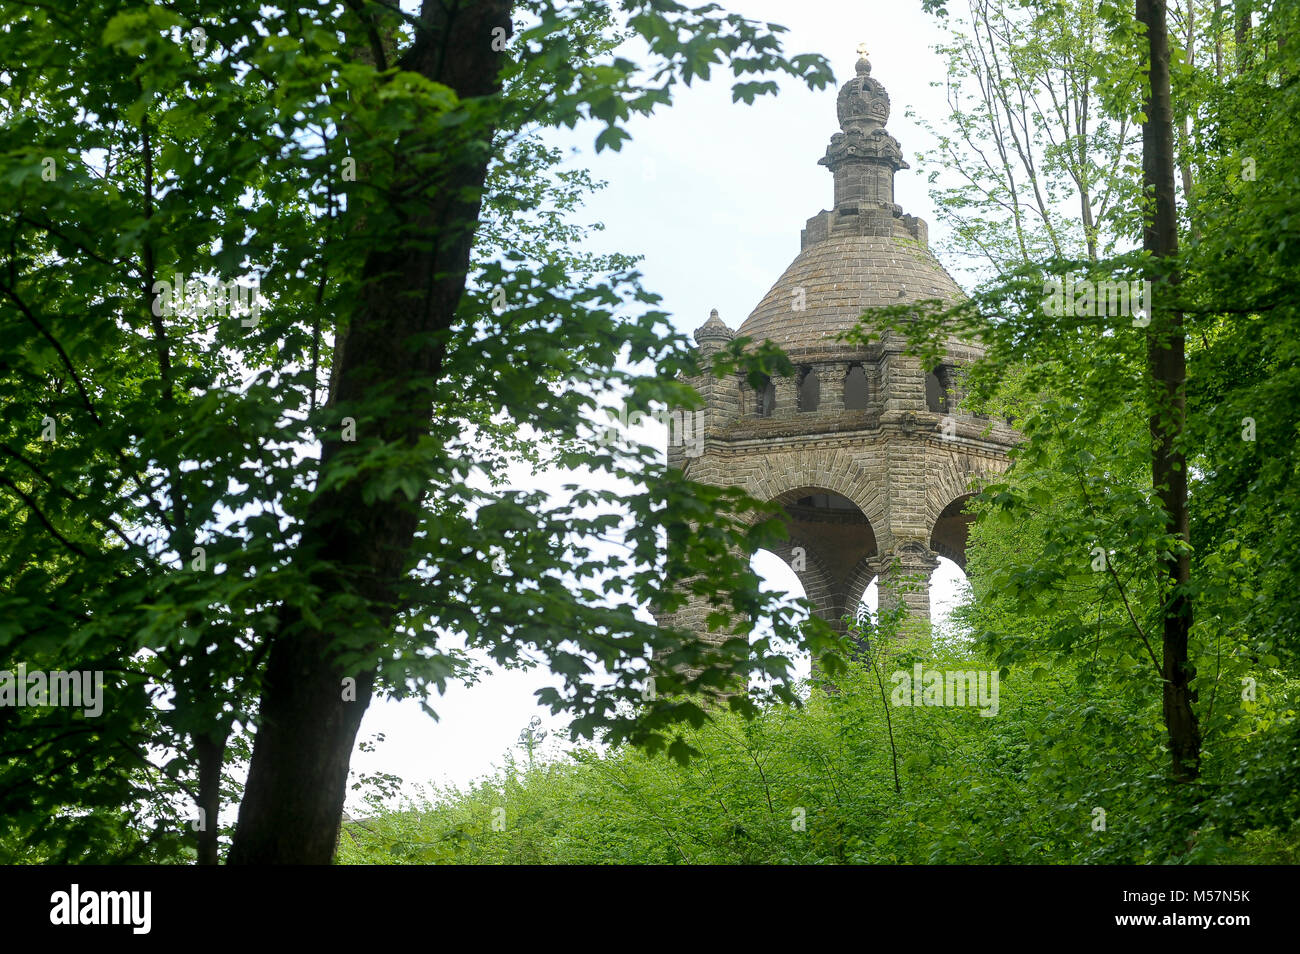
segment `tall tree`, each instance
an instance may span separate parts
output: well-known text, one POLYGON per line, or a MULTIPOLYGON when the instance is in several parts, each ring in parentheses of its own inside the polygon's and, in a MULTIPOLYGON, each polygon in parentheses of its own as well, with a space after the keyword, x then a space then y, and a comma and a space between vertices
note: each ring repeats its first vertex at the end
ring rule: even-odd
MULTIPOLYGON (((449 330, 464 288, 491 148, 492 127, 473 123, 469 135, 407 136, 400 143, 404 159, 376 199, 391 206, 405 201, 405 244, 368 253, 363 268, 362 288, 341 341, 327 410, 358 406, 372 389, 387 388, 394 397, 391 413, 369 423, 367 437, 391 448, 414 449, 427 429, 449 330), (438 157, 436 167, 421 160, 421 150, 438 157)), ((372 695, 374 670, 352 671, 331 652, 331 629, 305 619, 301 607, 283 606, 271 633, 255 745, 229 863, 328 862, 333 854, 355 736, 372 695)), ((351 480, 318 491, 309 505, 299 544, 301 554, 318 566, 309 582, 323 591, 353 590, 369 609, 376 632, 390 628, 398 608, 396 589, 407 565, 425 491, 374 501, 363 480, 351 480)), ((504 42, 491 42, 510 33, 511 0, 455 4, 425 3, 414 45, 396 67, 444 87, 465 103, 499 94, 504 42)), ((322 441, 321 466, 326 473, 344 448, 340 430, 322 441)), ((374 218, 375 211, 358 204, 357 213, 374 218)))
MULTIPOLYGON (((1199 773, 1201 739, 1190 682, 1194 674, 1189 663, 1188 645, 1193 616, 1190 582, 1191 553, 1188 508, 1187 457, 1181 442, 1186 422, 1186 358, 1183 315, 1177 308, 1152 306, 1148 334, 1148 365, 1150 378, 1157 391, 1149 424, 1154 450, 1151 481, 1163 508, 1168 539, 1160 558, 1166 584, 1162 590, 1163 706, 1174 779, 1192 781, 1199 773)), ((1165 0, 1136 0, 1136 17, 1145 26, 1148 51, 1148 77, 1144 100, 1143 143, 1144 249, 1162 263, 1172 263, 1178 256, 1178 223, 1174 179, 1175 158, 1170 76, 1170 53, 1165 0)), ((1158 299, 1169 301, 1168 289, 1178 283, 1178 271, 1166 266, 1152 274, 1158 299)))
MULTIPOLYGON (((818 87, 831 79, 822 57, 783 55, 777 29, 708 7, 628 0, 616 25, 605 3, 430 0, 415 14, 387 2, 305 3, 285 11, 250 0, 192 0, 172 6, 89 4, 76 20, 47 7, 0 6, 4 82, 0 201, 2 501, 19 526, 0 554, 3 659, 113 671, 105 719, 17 717, 31 737, 0 757, 4 783, 39 780, 42 807, 12 816, 18 838, 43 839, 46 857, 172 857, 186 840, 201 861, 215 861, 219 809, 242 796, 231 773, 247 757, 250 773, 230 856, 237 863, 329 861, 356 730, 373 693, 418 697, 474 672, 458 641, 502 664, 546 663, 561 680, 541 701, 573 716, 571 731, 690 755, 677 726, 709 717, 700 699, 750 669, 750 627, 770 618, 775 639, 800 639, 799 616, 759 589, 745 556, 781 532, 772 510, 736 492, 698 486, 664 465, 657 447, 598 438, 603 394, 624 394, 628 414, 693 402, 679 376, 703 371, 627 257, 569 253, 575 197, 591 184, 539 140, 539 130, 591 122, 598 150, 619 147, 629 119, 671 102, 673 89, 727 65, 737 102, 776 91, 763 74, 781 71, 818 87), (720 645, 653 623, 645 606, 672 607, 687 579, 731 621, 720 645), (510 460, 552 463, 575 475, 560 495, 513 488, 499 478, 510 460), (622 31, 639 39, 641 63, 615 53, 622 31), (51 836, 40 820, 63 815, 70 820, 51 836)), ((731 350, 707 371, 776 370, 779 354, 731 350)), ((753 713, 761 695, 731 697, 732 707, 753 713)), ((795 698, 779 680, 769 697, 795 698)))
POLYGON ((922 158, 934 168, 932 193, 940 220, 953 230, 953 250, 972 258, 983 275, 1050 258, 1085 257, 1093 261, 1113 253, 1132 233, 1124 214, 1133 199, 1134 186, 1127 167, 1136 160, 1137 140, 1132 114, 1115 106, 1131 102, 1136 92, 1136 61, 1132 54, 1104 43, 1108 27, 1104 2, 1093 0, 1034 6, 1002 0, 969 0, 961 19, 947 21, 949 36, 938 49, 947 59, 946 89, 950 111, 943 124, 928 123, 939 146, 922 158))
MULTIPOLYGON (((1114 91, 1118 80, 1104 76, 1122 63, 1109 52, 1140 36, 1146 85, 1139 118, 1142 137, 1142 187, 1118 213, 1118 237, 1141 231, 1144 255, 1046 254, 1006 266, 954 320, 990 343, 991 366, 1004 373, 1018 361, 1031 366, 1042 387, 1039 404, 1026 415, 1026 444, 1016 464, 1021 474, 1063 464, 1078 483, 1078 504, 1097 517, 1123 499, 1134 509, 1102 538, 1100 566, 1124 610, 1130 638, 1141 645, 1141 656, 1158 679, 1172 777, 1181 783, 1198 777, 1200 740, 1189 646, 1193 623, 1186 425, 1186 346, 1183 315, 1177 300, 1180 287, 1170 46, 1166 3, 1138 3, 1135 18, 1114 4, 1098 3, 1094 11, 1109 28, 1110 44, 1096 51, 1096 86, 1114 91), (1126 403, 1148 410, 1150 492, 1130 498, 1119 477, 1128 468, 1099 465, 1111 452, 1095 436, 1103 430, 1127 431, 1121 419, 1126 403), (1138 300, 1118 311, 1098 297, 1051 310, 1043 274, 1084 274, 1084 282, 1112 282, 1137 270, 1153 285, 1151 313, 1143 318, 1138 300), (1063 436, 1059 428, 1086 421, 1090 426, 1066 442, 1065 459, 1045 449, 1063 436), (1148 592, 1132 579, 1150 559, 1160 587, 1148 592), (1012 300, 1025 308, 1017 320, 992 319, 1012 300), (1125 571, 1117 571, 1110 549, 1114 545, 1125 571), (1144 344, 1139 364, 1133 343, 1144 344)), ((1070 532, 1095 533, 1101 528, 1073 522, 1044 528, 1053 541, 1041 555, 1056 559, 1070 532)), ((1003 63, 1026 41, 1012 31, 988 32, 984 45, 1012 47, 985 62, 1003 63)), ((1072 574, 1068 565, 1027 585, 1026 596, 1039 597, 1048 578, 1065 587, 1072 574)), ((1048 171, 1027 169, 1036 193, 1060 194, 1048 171)), ((1125 117, 1132 108, 1119 97, 1107 96, 1100 105, 1125 117)), ((1084 535, 1071 544, 1078 554, 1090 552, 1099 542, 1084 535)), ((1074 645, 1085 632, 1072 624, 1056 637, 1074 645)), ((914 324, 908 333, 921 338, 920 326, 942 329, 944 317, 914 324)), ((1059 17, 1061 13, 1032 4, 1030 18, 1059 17)), ((1079 150, 1085 156, 1094 148, 1084 141, 1079 150)), ((1008 186, 993 193, 1005 202, 1008 186)), ((1016 142, 1013 130, 1000 136, 1016 142)))

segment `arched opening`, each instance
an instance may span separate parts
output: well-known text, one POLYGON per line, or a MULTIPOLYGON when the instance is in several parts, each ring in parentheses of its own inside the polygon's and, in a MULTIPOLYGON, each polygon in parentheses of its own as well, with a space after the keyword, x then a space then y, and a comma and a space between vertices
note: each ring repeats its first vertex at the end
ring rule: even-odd
MULTIPOLYGON (((800 575, 793 570, 787 558, 768 550, 758 550, 751 559, 751 568, 760 581, 762 591, 787 594, 784 601, 793 608, 796 613, 800 612, 794 601, 809 596, 800 575)), ((791 660, 790 670, 796 679, 807 679, 811 673, 811 656, 808 652, 773 639, 773 649, 791 660)), ((756 626, 750 637, 751 646, 761 640, 774 637, 770 625, 763 623, 756 626)), ((764 686, 770 682, 761 672, 755 671, 750 674, 750 686, 764 686)))
POLYGON ((937 371, 943 370, 939 368, 934 371, 927 372, 925 380, 926 392, 926 401, 928 410, 939 413, 947 413, 949 409, 948 394, 944 383, 937 371))
POLYGON ((772 416, 776 403, 776 389, 769 376, 763 376, 759 386, 756 390, 756 398, 755 411, 758 417, 767 418, 772 416))
POLYGON ((811 367, 802 367, 798 381, 797 402, 797 408, 799 412, 812 412, 818 409, 820 402, 820 384, 816 369, 811 367))
POLYGON ((799 576, 818 617, 843 633, 846 619, 854 614, 870 579, 870 572, 865 579, 862 574, 877 551, 877 542, 871 523, 852 500, 825 488, 805 487, 782 494, 775 499, 784 509, 789 538, 781 554, 799 576))
POLYGON ((973 498, 974 494, 965 494, 950 502, 938 516, 931 534, 930 549, 941 557, 950 560, 964 573, 966 562, 966 551, 970 526, 974 519, 974 515, 965 511, 966 506, 973 498))
POLYGON ((969 637, 952 618, 953 611, 969 597, 969 584, 964 570, 948 557, 940 556, 938 565, 931 575, 929 590, 931 622, 935 638, 944 641, 964 641, 969 637))
POLYGON ((930 548, 939 558, 939 564, 932 575, 930 584, 931 618, 936 638, 951 641, 965 641, 970 637, 951 618, 952 611, 969 596, 969 584, 965 573, 967 548, 970 527, 976 516, 966 510, 975 495, 969 492, 954 499, 939 514, 931 534, 930 548))
POLYGON ((866 373, 861 364, 855 363, 850 365, 844 379, 844 410, 866 410, 868 405, 868 382, 866 373))

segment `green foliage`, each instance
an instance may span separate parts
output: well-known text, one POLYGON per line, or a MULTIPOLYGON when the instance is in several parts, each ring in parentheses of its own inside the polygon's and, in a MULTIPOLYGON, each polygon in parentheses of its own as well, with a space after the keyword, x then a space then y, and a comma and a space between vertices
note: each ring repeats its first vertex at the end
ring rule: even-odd
POLYGON ((777 26, 675 2, 627 0, 617 25, 605 3, 521 3, 496 92, 474 96, 430 79, 409 62, 420 19, 385 3, 302 3, 287 11, 246 0, 0 8, 0 522, 0 667, 105 671, 104 715, 34 707, 0 709, 0 861, 173 861, 194 857, 193 805, 205 780, 236 802, 272 639, 313 631, 342 673, 374 673, 380 694, 417 697, 478 673, 453 636, 503 665, 546 664, 563 679, 541 701, 573 715, 573 735, 610 746, 555 759, 512 760, 482 783, 344 827, 342 859, 501 862, 1198 862, 1295 860, 1300 761, 1296 692, 1300 663, 1300 292, 1299 45, 1300 10, 1266 3, 1249 51, 1203 17, 1173 64, 1187 232, 1181 256, 1159 267, 1131 250, 1143 224, 1131 155, 1141 40, 1127 8, 1113 2, 978 4, 996 30, 953 44, 953 79, 992 79, 988 68, 961 66, 982 49, 1007 67, 981 99, 960 101, 943 148, 989 146, 1000 158, 946 197, 964 249, 983 256, 998 274, 959 308, 884 308, 857 337, 891 328, 933 364, 950 334, 982 340, 988 355, 968 376, 968 408, 1012 417, 1025 436, 1010 471, 982 490, 969 558, 973 595, 956 649, 885 659, 889 628, 872 636, 881 658, 845 667, 834 634, 756 586, 747 557, 783 534, 775 508, 663 467, 656 449, 595 439, 601 395, 625 395, 628 412, 696 404, 685 376, 789 371, 780 352, 737 340, 705 369, 641 280, 633 253, 586 254, 580 201, 600 185, 546 144, 546 130, 588 123, 597 150, 620 148, 630 119, 671 103, 674 88, 729 70, 737 103, 774 92, 773 72, 819 87, 830 80, 824 59, 783 53, 777 26), (1162 762, 1159 559, 1181 547, 1153 493, 1147 420, 1168 410, 1143 371, 1148 338, 1125 317, 1046 313, 1044 276, 1168 277, 1155 306, 1157 316, 1185 314, 1190 362, 1184 447, 1190 467, 1192 659, 1205 758, 1196 784, 1170 787, 1162 762), (463 287, 451 302, 387 301, 377 292, 403 255, 457 229, 476 237, 463 287), (1001 672, 1001 711, 891 706, 884 679, 911 664, 1001 672), (362 386, 342 390, 334 375, 350 330, 377 321, 395 330, 423 307, 440 319, 386 345, 425 356, 424 373, 393 378, 362 364, 362 386), (160 310, 160 282, 189 298, 213 278, 261 285, 261 315, 214 312, 200 301, 160 310), (725 639, 715 645, 648 621, 646 607, 672 612, 688 588, 709 600, 725 639), (394 514, 415 528, 393 553, 313 552, 302 540, 324 522, 382 550, 394 514), (811 648, 835 691, 811 688, 801 711, 778 642, 811 648), (561 495, 509 488, 502 475, 515 462, 567 468, 576 476, 561 495), (473 158, 487 168, 484 188, 450 187, 448 171, 473 158), (765 692, 733 692, 757 653, 772 683, 765 692), (1019 101, 1041 86, 1075 97, 1057 113, 1019 101), (629 36, 647 51, 639 64, 615 53, 629 36), (1207 65, 1207 43, 1239 66, 1207 65), (361 506, 330 509, 340 488, 361 506), (370 586, 381 564, 397 583, 370 586))
MULTIPOLYGON (((1296 719, 1269 726, 1240 775, 1231 759, 1212 769, 1215 797, 1191 808, 1162 794, 1158 713, 1132 711, 1127 700, 1082 690, 1073 670, 1049 665, 1035 676, 1022 672, 1000 683, 998 715, 983 717, 976 708, 890 706, 888 723, 876 673, 856 662, 837 680, 834 694, 812 687, 806 708, 773 707, 751 722, 725 714, 685 736, 700 755, 685 765, 626 748, 521 762, 509 753, 500 769, 466 788, 425 791, 392 809, 375 802, 366 818, 344 824, 338 863, 611 864, 1063 863, 1274 862, 1300 853, 1300 831, 1295 826, 1296 774, 1300 767, 1296 719), (1179 812, 1200 812, 1191 852, 1173 842, 1179 812), (890 731, 900 752, 900 791, 894 791, 890 731), (1095 830, 1096 808, 1105 809, 1106 830, 1095 830)), ((886 691, 892 669, 981 669, 990 662, 976 653, 950 652, 896 657, 883 665, 886 691)), ((1295 697, 1295 681, 1278 690, 1295 697)))
MULTIPOLYGON (((58 861, 185 857, 198 790, 217 773, 225 805, 241 797, 231 769, 247 758, 268 651, 277 638, 317 633, 322 657, 344 677, 373 672, 380 694, 417 696, 477 674, 457 640, 506 665, 543 659, 564 681, 542 700, 574 715, 573 732, 682 751, 671 727, 700 717, 699 706, 666 702, 638 712, 641 683, 653 674, 665 691, 716 690, 748 666, 748 627, 765 618, 797 640, 798 618, 759 590, 744 557, 779 532, 770 509, 737 493, 697 487, 662 464, 656 447, 599 444, 591 431, 601 395, 626 393, 630 411, 691 403, 695 395, 676 378, 701 369, 626 254, 594 255, 576 249, 593 228, 576 219, 583 196, 600 185, 545 143, 546 130, 588 122, 598 150, 624 141, 626 120, 669 104, 675 87, 728 69, 739 101, 773 91, 773 71, 822 87, 831 77, 821 56, 785 56, 776 29, 708 7, 628 1, 617 25, 608 4, 521 2, 502 60, 501 91, 478 95, 431 80, 412 59, 422 19, 386 3, 303 3, 286 10, 247 0, 191 0, 177 4, 85 4, 74 17, 51 7, 0 8, 0 232, 0 520, 0 664, 109 672, 104 717, 31 710, 0 710, 0 843, 58 861), (457 232, 476 236, 468 273, 448 301, 384 299, 395 264, 457 232), (646 619, 645 606, 672 608, 677 584, 696 578, 721 615, 749 614, 723 647, 705 647, 646 619), (340 354, 353 329, 384 326, 374 344, 421 356, 418 373, 394 376, 376 362, 339 381, 340 354), (559 497, 504 486, 508 464, 566 467, 575 480, 559 497), (199 294, 215 282, 258 285, 260 310, 214 308, 199 294), (306 543, 323 524, 355 545, 324 554, 306 543), (488 170, 481 190, 448 177, 472 161, 488 170), (640 64, 612 52, 628 35, 649 48, 640 64), (688 681, 672 666, 682 661, 700 673, 688 681)), ((454 265, 431 260, 422 281, 439 282, 454 265)), ((726 362, 767 368, 771 356, 729 356, 726 362)))
POLYGON ((1295 227, 1299 55, 1294 44, 1267 45, 1268 38, 1296 35, 1300 10, 1268 4, 1246 54, 1215 18, 1188 27, 1173 63, 1187 234, 1180 257, 1158 264, 1130 251, 1143 223, 1122 131, 1135 120, 1131 52, 1140 39, 1129 12, 1111 3, 1025 4, 975 4, 996 31, 952 48, 959 62, 982 42, 1008 66, 988 98, 955 117, 960 135, 1001 150, 1002 161, 949 197, 949 211, 967 217, 959 237, 986 256, 999 272, 962 306, 905 306, 873 312, 853 340, 890 332, 905 335, 927 364, 937 361, 951 335, 979 339, 988 351, 967 377, 966 410, 1009 417, 1024 435, 1009 471, 981 488, 968 555, 972 597, 957 616, 968 647, 927 665, 999 669, 1004 697, 997 718, 946 708, 886 708, 877 671, 857 665, 835 676, 837 693, 814 691, 802 713, 774 705, 753 723, 716 721, 686 736, 701 756, 684 767, 621 749, 519 770, 512 765, 466 792, 443 792, 414 812, 378 815, 343 857, 366 862, 394 850, 416 860, 720 863, 843 862, 1184 863, 1295 862, 1300 768, 1296 499, 1300 426, 1300 254, 1295 227), (1147 372, 1149 334, 1128 314, 1049 312, 1043 278, 1068 274, 1091 280, 1154 279, 1153 324, 1184 314, 1188 349, 1187 423, 1178 438, 1190 468, 1191 581, 1186 590, 1196 609, 1189 653, 1203 752, 1199 779, 1171 785, 1167 760, 1160 627, 1170 594, 1160 586, 1159 561, 1184 545, 1168 528, 1153 486, 1149 419, 1169 412, 1147 372), (1016 100, 1046 71, 1059 83, 1096 88, 1095 130, 1052 143, 1042 116, 1015 141, 1016 100), (501 832, 481 827, 490 806, 514 806, 501 832), (1066 193, 1086 209, 1076 220, 1058 213, 1066 193), (795 808, 808 810, 806 833, 788 824, 795 808), (1223 49, 1241 65, 1233 76, 1223 71, 1223 49))
MULTIPOLYGON (((1244 162, 1242 156, 1291 154, 1296 148, 1296 52, 1288 45, 1232 78, 1203 49, 1222 41, 1223 23, 1212 20, 1195 39, 1203 53, 1174 72, 1180 108, 1196 122, 1181 138, 1178 160, 1188 197, 1184 250, 1176 259, 1156 263, 1136 253, 1071 258, 1034 252, 1054 245, 1045 222, 1021 255, 1008 254, 997 275, 957 308, 888 309, 871 316, 873 326, 903 334, 927 363, 937 360, 950 336, 979 339, 988 351, 967 376, 967 410, 1008 417, 1023 433, 1009 472, 987 482, 971 508, 980 515, 967 555, 973 598, 960 615, 978 644, 1010 676, 1061 680, 1074 702, 1043 714, 1033 737, 1044 754, 1037 773, 1061 797, 1141 817, 1078 859, 1216 861, 1261 852, 1287 858, 1296 772, 1295 486, 1300 380, 1295 376, 1300 276, 1291 230, 1300 183, 1291 164, 1244 162), (1161 555, 1188 551, 1192 575, 1182 591, 1195 608, 1189 655, 1193 701, 1202 736, 1204 777, 1186 789, 1168 784, 1160 769, 1163 673, 1160 621, 1174 594, 1161 585, 1161 555), (1183 315, 1188 359, 1186 425, 1178 436, 1189 476, 1190 549, 1170 530, 1152 480, 1151 420, 1169 420, 1170 406, 1147 368, 1148 349, 1169 315, 1183 315), (1079 281, 1126 281, 1145 274, 1155 282, 1148 323, 1100 309, 1049 310, 1044 279, 1072 274, 1079 281)), ((1299 21, 1290 7, 1270 8, 1256 37, 1293 34, 1299 21)), ((1137 234, 1142 208, 1124 208, 1116 236, 1137 234)), ((986 195, 990 209, 1014 204, 1007 191, 986 195)), ((997 230, 996 216, 976 221, 979 228, 997 230)))
POLYGON ((1045 3, 1034 0, 972 0, 964 11, 943 22, 950 36, 937 49, 946 59, 949 112, 940 123, 917 117, 934 135, 937 147, 922 156, 940 221, 952 230, 951 251, 997 273, 1023 263, 1045 259, 1110 255, 1139 233, 1131 213, 1140 181, 1140 131, 1137 121, 1141 45, 1132 34, 1132 14, 1111 0, 1079 0, 1045 3), (956 171, 940 185, 938 176, 956 171))

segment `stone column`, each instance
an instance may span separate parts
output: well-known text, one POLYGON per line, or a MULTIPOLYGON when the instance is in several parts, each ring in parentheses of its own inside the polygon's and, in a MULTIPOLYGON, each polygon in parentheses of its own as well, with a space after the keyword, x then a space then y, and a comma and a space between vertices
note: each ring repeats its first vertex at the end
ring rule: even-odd
POLYGON ((925 373, 921 366, 919 358, 902 352, 899 342, 889 341, 890 348, 886 352, 881 364, 881 390, 884 396, 883 410, 888 417, 898 417, 908 412, 921 413, 927 411, 925 373))
POLYGON ((907 616, 903 622, 901 635, 914 638, 928 634, 930 618, 929 583, 931 575, 938 564, 938 557, 924 544, 914 540, 905 542, 878 557, 874 567, 879 579, 879 608, 882 613, 903 605, 907 611, 907 616))
POLYGON ((776 419, 794 418, 797 414, 797 378, 793 376, 773 377, 772 382, 775 389, 775 409, 772 416, 776 419))
POLYGON ((820 409, 832 413, 842 412, 844 408, 844 396, 845 380, 850 364, 842 361, 820 363, 816 367, 821 385, 821 402, 820 409))

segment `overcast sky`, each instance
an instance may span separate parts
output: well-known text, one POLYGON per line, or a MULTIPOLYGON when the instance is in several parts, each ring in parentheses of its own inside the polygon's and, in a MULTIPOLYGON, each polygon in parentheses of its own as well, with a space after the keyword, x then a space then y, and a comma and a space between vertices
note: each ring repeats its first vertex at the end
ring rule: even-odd
MULTIPOLYGON (((688 334, 704 322, 713 307, 732 329, 739 325, 799 252, 800 231, 807 219, 832 203, 832 174, 817 163, 837 126, 834 106, 839 85, 852 77, 859 43, 867 46, 875 77, 888 88, 892 109, 888 125, 913 167, 896 176, 896 200, 906 212, 929 221, 933 245, 941 247, 945 235, 936 222, 916 153, 932 145, 907 114, 911 109, 939 125, 946 113, 945 90, 929 85, 944 78, 943 61, 931 48, 944 37, 935 20, 921 13, 920 0, 722 0, 727 10, 790 28, 784 40, 789 53, 817 52, 831 60, 837 85, 815 93, 782 78, 780 94, 748 106, 731 103, 729 74, 681 91, 672 107, 629 126, 634 138, 618 153, 593 153, 594 128, 560 140, 583 150, 574 160, 610 184, 588 204, 586 218, 606 225, 593 247, 642 254, 646 287, 661 294, 679 329, 688 334)), ((414 702, 375 701, 362 723, 360 741, 385 734, 375 752, 354 755, 353 772, 394 774, 411 783, 465 784, 497 764, 535 714, 559 737, 565 722, 537 706, 532 693, 548 681, 545 673, 499 673, 473 688, 455 688, 431 700, 442 720, 434 723, 414 702)), ((771 586, 802 594, 793 575, 778 559, 761 557, 755 566, 771 586)), ((952 601, 960 572, 945 560, 931 587, 937 610, 952 601)), ((348 810, 364 810, 351 792, 348 810)))

